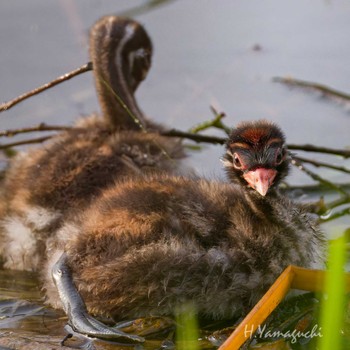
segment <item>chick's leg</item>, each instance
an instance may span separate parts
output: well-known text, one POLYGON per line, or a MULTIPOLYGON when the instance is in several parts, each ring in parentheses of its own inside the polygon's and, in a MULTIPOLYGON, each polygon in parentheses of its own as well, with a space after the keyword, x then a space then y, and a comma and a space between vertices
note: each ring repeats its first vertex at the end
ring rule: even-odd
POLYGON ((51 273, 65 311, 69 319, 69 323, 76 332, 90 336, 99 338, 112 339, 123 342, 144 342, 144 338, 140 337, 140 336, 128 334, 117 329, 118 328, 109 327, 88 314, 86 306, 73 281, 72 273, 67 262, 67 257, 66 253, 63 253, 52 269, 51 273))

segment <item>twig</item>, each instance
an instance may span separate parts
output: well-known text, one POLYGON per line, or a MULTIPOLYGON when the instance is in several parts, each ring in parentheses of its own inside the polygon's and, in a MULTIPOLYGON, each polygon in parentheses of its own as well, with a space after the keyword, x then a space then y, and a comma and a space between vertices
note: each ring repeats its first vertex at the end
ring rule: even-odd
POLYGON ((348 169, 342 166, 337 166, 330 164, 306 158, 293 155, 292 157, 300 162, 304 163, 308 163, 313 165, 316 167, 324 167, 339 171, 346 173, 350 173, 350 169, 348 169))
POLYGON ((189 131, 191 133, 197 134, 198 132, 203 131, 212 127, 222 130, 228 135, 230 134, 231 130, 231 129, 222 122, 222 119, 226 116, 224 112, 219 113, 213 106, 209 106, 214 115, 214 119, 212 120, 206 121, 196 126, 191 128, 189 131))
MULTIPOLYGON (((197 134, 193 134, 189 132, 183 132, 175 129, 171 129, 171 130, 163 132, 162 133, 163 136, 174 137, 179 137, 188 139, 192 140, 196 142, 202 142, 216 144, 225 144, 227 140, 226 138, 217 137, 197 134)), ((311 152, 329 154, 334 155, 341 156, 345 158, 350 158, 350 150, 342 149, 336 149, 306 144, 302 145, 292 144, 288 144, 287 146, 289 150, 298 150, 307 152, 311 152)))
POLYGON ((198 143, 202 142, 214 144, 223 144, 226 142, 226 138, 225 138, 195 134, 188 132, 184 132, 174 129, 170 129, 172 130, 165 131, 161 133, 161 135, 171 137, 177 137, 189 139, 198 143))
MULTIPOLYGON (((283 191, 288 191, 301 190, 306 193, 308 193, 319 192, 320 188, 320 184, 296 185, 291 185, 288 183, 284 183, 286 187, 281 187, 282 192, 283 191)), ((350 191, 350 183, 346 182, 342 183, 335 183, 337 186, 341 187, 345 191, 350 191)), ((324 188, 323 193, 331 192, 334 190, 329 188, 324 188)), ((347 202, 348 200, 344 201, 347 202)), ((339 205, 334 205, 337 206, 339 205)))
MULTIPOLYGON (((0 104, 0 113, 7 110, 11 108, 17 104, 30 97, 38 94, 52 87, 70 79, 76 76, 91 70, 93 69, 92 61, 76 69, 57 78, 52 81, 30 91, 19 96, 14 99, 4 103, 0 104)), ((149 10, 174 1, 175 0, 151 0, 146 3, 140 6, 131 9, 120 15, 129 17, 133 17, 138 14, 142 13, 149 10)))
POLYGON ((41 143, 53 137, 51 136, 43 136, 45 137, 31 139, 27 140, 24 140, 12 143, 4 144, 0 144, 0 150, 14 147, 23 145, 30 144, 41 143))
POLYGON ((299 150, 309 152, 321 153, 330 154, 341 156, 345 158, 349 158, 350 156, 350 150, 340 149, 334 149, 325 147, 321 147, 308 144, 300 145, 292 144, 288 144, 287 146, 289 150, 299 150))
POLYGON ((322 222, 326 222, 337 219, 341 217, 346 215, 350 215, 350 208, 348 207, 340 211, 336 212, 335 213, 330 215, 323 218, 321 217, 322 222))
POLYGON ((43 91, 70 79, 80 74, 84 73, 93 69, 92 62, 88 62, 88 63, 76 69, 57 78, 52 81, 41 86, 21 95, 18 97, 10 101, 1 104, 0 107, 0 112, 7 110, 26 99, 42 92, 43 91))
POLYGON ((18 134, 23 133, 27 133, 39 131, 59 131, 71 129, 71 127, 67 126, 62 126, 48 125, 44 123, 40 123, 39 125, 32 127, 17 129, 8 130, 0 131, 0 137, 12 137, 18 134))
POLYGON ((118 13, 119 16, 128 17, 135 17, 140 15, 144 13, 157 8, 161 6, 171 2, 175 0, 150 0, 143 4, 130 9, 123 12, 118 13))
POLYGON ((347 194, 342 196, 341 197, 334 200, 328 203, 327 204, 326 208, 328 209, 326 210, 330 210, 348 203, 350 202, 350 196, 347 192, 347 194))
POLYGON ((334 190, 340 193, 344 196, 348 197, 349 196, 347 192, 337 185, 321 177, 303 166, 303 164, 294 158, 292 160, 292 164, 294 165, 300 170, 304 172, 313 179, 323 185, 333 189, 334 190))
MULTIPOLYGON (((188 139, 200 143, 221 144, 225 144, 227 140, 226 138, 198 134, 194 134, 190 132, 185 132, 174 129, 161 132, 162 136, 173 137, 178 137, 188 139)), ((333 149, 324 147, 320 147, 311 145, 303 145, 289 144, 288 147, 291 150, 298 150, 310 152, 316 152, 335 155, 340 156, 346 158, 350 157, 350 150, 338 149, 333 149)), ((16 134, 35 131, 46 131, 63 130, 67 130, 71 128, 68 126, 53 126, 42 123, 37 126, 29 128, 17 129, 0 132, 0 136, 12 136, 16 134)), ((334 167, 334 169, 343 171, 348 173, 348 169, 341 170, 341 166, 340 168, 334 167)), ((6 148, 6 145, 1 145, 2 149, 6 148)), ((318 163, 322 166, 326 166, 326 164, 318 163)), ((307 160, 299 157, 302 161, 307 160)), ((30 139, 27 143, 32 143, 30 139)), ((24 145, 26 141, 22 141, 24 145)), ((329 164, 328 167, 332 167, 329 164)))
POLYGON ((346 93, 339 91, 322 84, 295 79, 293 78, 288 78, 276 77, 272 79, 274 80, 272 81, 277 82, 292 86, 295 86, 307 88, 311 88, 320 92, 326 95, 343 99, 343 100, 350 101, 350 95, 346 93))
MULTIPOLYGON (((56 79, 18 97, 0 105, 0 112, 7 110, 22 101, 43 91, 83 73, 93 69, 92 62, 88 62, 88 63, 75 70, 65 74, 56 79)), ((184 132, 173 129, 163 133, 164 136, 186 138, 198 142, 203 142, 217 144, 224 144, 227 140, 224 138, 216 137, 194 134, 190 132, 184 132)), ((350 150, 340 149, 333 149, 325 147, 320 147, 308 144, 302 145, 289 144, 288 147, 291 150, 300 150, 308 152, 313 152, 331 154, 337 155, 346 158, 350 158, 350 150)), ((220 121, 224 117, 224 113, 218 113, 212 106, 211 108, 214 114, 216 114, 216 118, 212 122, 203 123, 201 129, 195 129, 196 132, 206 129, 212 126, 222 129, 227 133, 229 132, 229 128, 220 121)), ((14 131, 7 131, 0 133, 0 136, 7 136, 14 135, 14 131)), ((30 130, 28 127, 28 131, 21 131, 19 132, 41 131, 40 129, 36 130, 30 130)))

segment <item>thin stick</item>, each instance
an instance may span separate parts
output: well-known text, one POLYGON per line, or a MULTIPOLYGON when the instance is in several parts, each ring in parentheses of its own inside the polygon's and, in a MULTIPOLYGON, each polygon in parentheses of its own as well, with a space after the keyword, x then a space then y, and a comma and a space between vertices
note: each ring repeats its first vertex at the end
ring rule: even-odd
POLYGON ((91 70, 93 69, 92 62, 88 62, 88 63, 76 69, 57 78, 52 81, 41 86, 21 95, 14 99, 10 101, 0 104, 0 113, 11 108, 17 104, 28 98, 38 94, 52 87, 70 79, 76 76, 91 70))
MULTIPOLYGON (((299 185, 294 185, 286 184, 286 186, 281 188, 284 191, 303 190, 301 191, 311 193, 314 192, 319 192, 320 188, 319 184, 299 185)), ((344 189, 344 191, 349 191, 350 189, 350 183, 346 182, 342 183, 336 183, 334 184, 344 189)), ((329 188, 327 189, 325 188, 323 192, 329 191, 333 191, 334 190, 329 188)), ((348 202, 349 200, 350 199, 346 199, 344 203, 348 202)), ((329 206, 329 204, 327 204, 327 209, 329 206)), ((334 206, 338 206, 337 204, 334 206)), ((342 198, 344 197, 343 195, 342 198)))
POLYGON ((25 140, 12 143, 4 144, 0 144, 0 150, 14 147, 22 145, 30 144, 41 143, 51 138, 53 136, 46 136, 44 137, 31 139, 29 140, 25 140))
POLYGON ((292 158, 292 164, 294 165, 300 170, 304 172, 313 179, 323 185, 331 188, 345 196, 348 196, 348 193, 340 187, 333 183, 321 177, 303 166, 303 164, 294 158, 293 160, 292 158))
MULTIPOLYGON (((161 135, 169 137, 178 137, 188 139, 198 143, 223 144, 228 140, 226 138, 204 135, 199 134, 195 134, 174 129, 161 132, 161 135)), ((350 158, 350 150, 338 149, 333 149, 324 147, 320 147, 311 145, 303 145, 289 144, 288 147, 291 150, 299 150, 309 152, 315 152, 335 155, 344 157, 345 158, 350 158)), ((63 130, 67 130, 71 128, 67 126, 54 126, 46 125, 43 123, 35 127, 29 128, 17 129, 0 132, 0 136, 10 136, 21 133, 36 131, 46 131, 63 130)), ((341 169, 341 167, 338 169, 334 168, 337 170, 346 171, 341 169)), ((4 144, 1 148, 6 148, 4 144)), ((303 161, 305 159, 299 158, 303 161)), ((29 139, 29 143, 31 143, 29 139)))
MULTIPOLYGON (((54 80, 16 98, 0 105, 0 112, 7 110, 24 100, 63 82, 83 73, 93 69, 92 62, 88 62, 88 63, 75 70, 65 74, 54 80)), ((173 137, 180 137, 192 140, 198 143, 203 142, 215 144, 223 144, 226 142, 226 138, 215 137, 189 133, 184 132, 173 129, 162 133, 164 136, 173 137)), ((338 149, 333 149, 325 147, 320 147, 308 144, 302 145, 289 144, 288 147, 291 150, 300 150, 308 152, 312 152, 330 154, 338 155, 346 158, 350 158, 350 150, 338 149)), ((0 136, 4 136, 3 132, 0 136)), ((42 131, 40 130, 32 130, 35 131, 42 131)), ((219 114, 219 120, 221 119, 219 114)))
POLYGON ((335 208, 343 205, 349 203, 350 199, 350 194, 346 194, 348 195, 341 196, 341 197, 334 200, 328 203, 327 204, 326 209, 327 207, 327 210, 333 209, 335 208))
POLYGON ((289 150, 299 150, 309 152, 321 153, 330 154, 341 156, 345 158, 349 158, 350 156, 350 150, 340 149, 336 149, 324 147, 321 147, 308 144, 300 145, 292 144, 288 144, 287 146, 289 150))
POLYGON ((328 168, 342 172, 346 173, 350 173, 350 169, 348 169, 342 166, 337 166, 323 162, 318 161, 309 159, 307 158, 296 156, 293 155, 293 158, 303 163, 307 163, 311 164, 316 167, 324 167, 328 168))
POLYGON ((343 99, 343 100, 350 101, 350 95, 346 93, 339 91, 322 84, 291 78, 274 77, 272 81, 277 82, 292 86, 302 87, 307 88, 311 88, 320 92, 326 95, 343 99))
POLYGON ((206 121, 201 123, 196 126, 192 127, 189 131, 191 133, 197 134, 199 132, 214 127, 218 129, 222 130, 228 135, 230 134, 231 130, 231 128, 227 127, 222 121, 222 119, 226 116, 224 112, 219 113, 216 110, 213 106, 209 106, 211 110, 214 115, 214 119, 212 120, 206 121))
POLYGON ((197 134, 193 134, 189 132, 184 132, 174 129, 170 129, 172 130, 165 131, 161 133, 161 135, 169 137, 177 137, 189 139, 198 143, 202 142, 214 144, 223 144, 226 142, 226 138, 216 137, 197 134))
POLYGON ((136 17, 151 10, 155 9, 161 6, 171 2, 175 0, 150 0, 145 3, 130 9, 123 12, 118 13, 119 16, 128 17, 136 17))
MULTIPOLYGON (((215 144, 225 144, 227 140, 226 138, 217 137, 197 134, 193 134, 189 132, 185 132, 174 129, 173 129, 160 133, 164 136, 173 137, 179 137, 189 139, 199 143, 201 142, 215 144)), ((288 144, 287 146, 289 150, 298 150, 307 152, 311 152, 329 154, 340 156, 346 158, 350 158, 350 150, 340 149, 336 149, 312 145, 308 144, 300 145, 292 144, 288 144)))
POLYGON ((346 215, 350 215, 350 209, 349 207, 337 212, 325 218, 321 218, 322 222, 328 222, 337 219, 346 215))
MULTIPOLYGON (((20 102, 43 91, 63 82, 72 78, 73 77, 91 70, 93 69, 92 62, 88 62, 88 63, 75 70, 63 75, 52 81, 40 87, 26 93, 10 101, 0 104, 0 112, 2 112, 9 109, 20 102)), ((118 14, 121 16, 128 17, 134 17, 143 13, 167 4, 175 0, 149 0, 144 4, 135 7, 118 14)))
POLYGON ((39 125, 33 127, 29 127, 25 128, 0 131, 0 137, 12 137, 18 134, 25 133, 27 133, 39 131, 57 131, 68 130, 72 128, 68 126, 62 126, 48 125, 44 123, 40 123, 39 125))

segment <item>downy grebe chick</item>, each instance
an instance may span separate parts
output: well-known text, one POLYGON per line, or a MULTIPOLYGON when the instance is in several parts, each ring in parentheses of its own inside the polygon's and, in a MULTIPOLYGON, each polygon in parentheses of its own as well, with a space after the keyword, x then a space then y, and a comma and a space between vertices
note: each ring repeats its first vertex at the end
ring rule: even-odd
MULTIPOLYGON (((245 312, 256 303, 285 268, 291 264, 309 268, 322 264, 324 238, 313 218, 300 206, 278 192, 278 183, 288 174, 289 162, 284 136, 278 127, 266 121, 260 121, 253 123, 244 123, 234 129, 227 143, 227 151, 224 162, 233 184, 165 174, 147 175, 125 181, 105 190, 87 209, 77 215, 59 230, 49 252, 50 258, 47 268, 46 286, 49 302, 54 306, 64 308, 74 326, 82 332, 89 334, 124 338, 128 336, 100 324, 88 315, 88 311, 96 315, 107 315, 115 319, 127 319, 150 315, 171 315, 177 306, 189 301, 194 303, 199 314, 207 318, 221 319, 232 318, 245 312)), ((135 341, 143 339, 132 337, 135 341)))
POLYGON ((93 27, 90 36, 90 47, 97 91, 102 111, 102 117, 94 116, 80 120, 74 128, 60 134, 44 146, 21 154, 10 164, 4 183, 4 191, 0 213, 0 256, 5 268, 14 269, 37 270, 42 267, 42 259, 46 254, 46 244, 52 233, 61 225, 61 221, 77 209, 81 210, 88 205, 100 194, 101 190, 125 178, 156 171, 175 172, 180 171, 179 159, 185 155, 179 140, 160 136, 161 127, 148 121, 138 107, 133 93, 138 85, 145 77, 150 65, 152 47, 151 42, 143 27, 133 20, 112 16, 101 18, 93 27))
POLYGON ((178 142, 161 137, 157 132, 160 128, 147 121, 136 105, 133 93, 149 65, 150 41, 142 28, 135 22, 114 17, 105 17, 94 26, 91 35, 91 47, 97 87, 104 118, 83 119, 77 128, 59 135, 49 144, 17 158, 8 170, 4 185, 4 206, 0 214, 0 253, 6 268, 38 270, 46 260, 44 277, 48 300, 53 306, 65 309, 74 330, 90 335, 137 341, 142 339, 105 326, 88 314, 105 315, 120 319, 151 315, 170 315, 179 304, 190 300, 195 303, 199 314, 212 318, 229 318, 245 311, 255 303, 288 264, 311 267, 320 260, 323 237, 312 219, 302 208, 278 193, 278 183, 287 174, 289 162, 282 132, 275 125, 266 122, 246 123, 234 129, 228 142, 224 163, 233 184, 172 175, 180 165, 172 160, 182 157, 182 149, 178 142), (120 96, 127 105, 126 109, 116 102, 120 96), (154 131, 148 134, 142 131, 145 126, 154 131))

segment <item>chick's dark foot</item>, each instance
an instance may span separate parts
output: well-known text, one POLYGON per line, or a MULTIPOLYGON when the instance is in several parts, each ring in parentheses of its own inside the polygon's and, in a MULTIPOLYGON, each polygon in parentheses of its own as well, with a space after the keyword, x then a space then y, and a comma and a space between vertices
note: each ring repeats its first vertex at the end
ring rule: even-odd
POLYGON ((57 289, 65 311, 69 319, 70 326, 77 332, 88 336, 118 341, 118 342, 137 343, 144 342, 145 338, 135 335, 129 334, 119 330, 118 327, 110 327, 97 320, 88 313, 86 306, 75 285, 74 284, 71 271, 68 265, 66 253, 63 253, 52 269, 52 276, 57 289))

